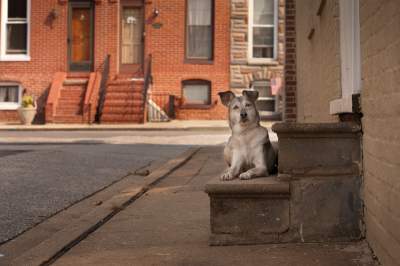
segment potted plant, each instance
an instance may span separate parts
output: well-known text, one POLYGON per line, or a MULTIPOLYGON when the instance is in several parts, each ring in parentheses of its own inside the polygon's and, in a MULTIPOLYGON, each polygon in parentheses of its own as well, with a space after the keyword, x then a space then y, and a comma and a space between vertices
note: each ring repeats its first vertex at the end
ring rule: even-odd
POLYGON ((27 125, 31 125, 34 118, 36 114, 36 105, 33 96, 29 95, 26 95, 26 90, 24 90, 23 93, 22 101, 21 106, 18 110, 19 112, 20 118, 23 124, 27 125))

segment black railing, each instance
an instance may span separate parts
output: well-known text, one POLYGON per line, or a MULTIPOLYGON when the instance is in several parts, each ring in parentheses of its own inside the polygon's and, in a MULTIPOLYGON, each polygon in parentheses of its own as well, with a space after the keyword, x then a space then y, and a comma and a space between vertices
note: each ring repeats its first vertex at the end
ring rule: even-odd
POLYGON ((146 113, 146 106, 148 94, 148 91, 149 87, 152 83, 152 54, 149 54, 145 61, 144 68, 144 75, 143 94, 143 109, 144 116, 146 116, 145 111, 146 113))
POLYGON ((98 103, 95 120, 96 122, 100 122, 100 120, 102 113, 104 105, 106 95, 107 91, 107 85, 109 76, 110 68, 110 55, 107 55, 102 64, 98 67, 96 71, 101 73, 101 80, 99 92, 99 96, 98 103))

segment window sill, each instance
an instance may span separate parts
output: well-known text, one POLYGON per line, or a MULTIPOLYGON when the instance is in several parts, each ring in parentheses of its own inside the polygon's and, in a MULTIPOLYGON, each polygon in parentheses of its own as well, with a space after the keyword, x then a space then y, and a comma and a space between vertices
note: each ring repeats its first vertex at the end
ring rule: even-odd
POLYGON ((275 59, 260 59, 252 58, 248 58, 248 64, 257 65, 268 65, 275 66, 279 65, 279 62, 275 59))
POLYGON ((6 103, 2 102, 4 103, 0 103, 0 111, 15 111, 19 109, 20 108, 20 104, 14 103, 6 103))
POLYGON ((184 62, 184 64, 189 64, 206 65, 210 65, 214 64, 214 61, 213 60, 203 59, 185 59, 184 62))
POLYGON ((31 61, 31 57, 26 55, 2 55, 4 56, 0 56, 0 61, 11 62, 16 62, 31 61))
POLYGON ((180 109, 210 109, 214 107, 214 105, 212 104, 207 105, 203 104, 182 104, 180 107, 180 109))
POLYGON ((343 96, 342 98, 341 98, 330 101, 330 113, 331 115, 335 115, 349 113, 361 113, 360 94, 361 93, 353 93, 355 94, 343 96))

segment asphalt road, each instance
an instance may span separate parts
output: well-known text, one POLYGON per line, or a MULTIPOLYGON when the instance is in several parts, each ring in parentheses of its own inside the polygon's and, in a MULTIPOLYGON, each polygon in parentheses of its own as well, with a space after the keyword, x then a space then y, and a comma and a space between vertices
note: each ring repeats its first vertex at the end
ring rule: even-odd
POLYGON ((0 244, 12 238, 61 210, 101 189, 122 178, 128 174, 153 162, 163 162, 175 157, 189 148, 189 145, 116 144, 98 144, 94 145, 70 144, 62 145, 0 145, 0 244))
MULTIPOLYGON (((223 145, 228 139, 230 132, 226 130, 210 130, 188 131, 49 131, 27 132, 0 132, 0 244, 12 238, 61 210, 105 187, 131 173, 153 162, 160 162, 169 160, 193 146, 216 145, 223 145)), ((270 134, 270 140, 276 140, 276 135, 270 134)))

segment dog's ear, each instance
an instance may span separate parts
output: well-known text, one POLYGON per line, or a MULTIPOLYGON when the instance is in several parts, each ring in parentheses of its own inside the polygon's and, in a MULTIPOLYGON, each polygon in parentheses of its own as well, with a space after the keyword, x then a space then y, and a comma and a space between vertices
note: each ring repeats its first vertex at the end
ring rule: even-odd
POLYGON ((250 90, 243 90, 242 95, 249 100, 253 102, 255 102, 258 98, 259 94, 258 91, 250 90))
POLYGON ((221 101, 225 106, 229 106, 230 102, 235 98, 235 94, 233 92, 229 91, 224 91, 226 92, 219 92, 218 94, 220 97, 221 101))

